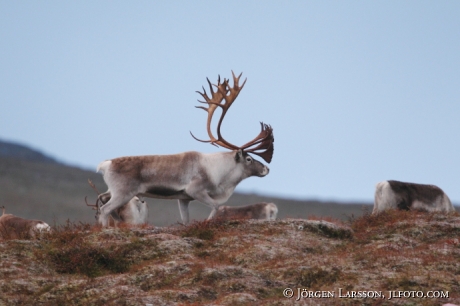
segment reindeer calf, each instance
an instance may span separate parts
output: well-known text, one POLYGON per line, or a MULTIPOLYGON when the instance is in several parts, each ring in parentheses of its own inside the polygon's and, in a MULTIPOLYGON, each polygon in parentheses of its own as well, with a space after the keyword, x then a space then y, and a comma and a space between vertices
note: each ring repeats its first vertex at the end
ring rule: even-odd
POLYGON ((5 214, 5 208, 3 205, 2 210, 2 216, 0 216, 0 237, 7 239, 17 239, 32 238, 36 238, 39 233, 46 231, 50 231, 50 226, 46 223, 40 220, 31 220, 18 217, 11 214, 5 214))
MULTIPOLYGON (((134 225, 142 225, 147 223, 148 215, 148 207, 146 202, 139 197, 135 196, 129 202, 122 206, 111 212, 110 217, 108 221, 110 226, 115 226, 120 223, 124 223, 134 225)), ((97 211, 96 216, 97 220, 99 216, 100 212, 99 200, 105 205, 110 199, 111 197, 110 191, 102 194, 101 195, 91 180, 88 179, 88 182, 98 195, 97 201, 95 205, 88 204, 88 202, 85 203, 89 206, 93 206, 97 211)))
POLYGON ((437 186, 402 182, 398 181, 391 180, 380 182, 376 185, 374 206, 372 214, 378 213, 388 209, 411 210, 422 210, 430 212, 436 211, 441 212, 453 212, 455 210, 448 196, 437 186))
POLYGON ((225 220, 234 219, 250 219, 271 220, 275 220, 277 216, 278 210, 277 206, 273 203, 267 203, 264 202, 245 206, 220 206, 218 209, 214 218, 220 218, 225 220))
POLYGON ((143 200, 136 196, 135 196, 126 204, 121 207, 117 208, 114 212, 111 213, 112 220, 113 222, 109 221, 109 226, 116 226, 119 222, 134 225, 142 225, 147 223, 148 215, 148 210, 147 203, 143 200))

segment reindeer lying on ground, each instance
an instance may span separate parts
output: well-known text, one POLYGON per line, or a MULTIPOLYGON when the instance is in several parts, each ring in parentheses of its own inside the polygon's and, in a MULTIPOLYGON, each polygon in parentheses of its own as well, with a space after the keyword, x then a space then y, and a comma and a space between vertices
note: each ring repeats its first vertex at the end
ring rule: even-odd
POLYGON ((443 212, 453 212, 455 210, 448 196, 437 186, 402 182, 398 181, 390 180, 388 181, 379 182, 376 186, 374 207, 372 213, 375 214, 383 211, 387 209, 414 210, 422 210, 430 212, 436 211, 443 212))
POLYGON ((135 196, 169 199, 178 199, 182 221, 187 224, 189 220, 188 204, 194 199, 213 208, 208 219, 214 216, 219 206, 225 203, 232 194, 235 188, 243 179, 253 176, 263 177, 269 173, 269 168, 251 157, 249 153, 258 155, 270 164, 272 158, 274 137, 272 128, 268 125, 261 123, 261 131, 256 138, 242 146, 237 146, 226 141, 222 136, 220 132, 221 125, 226 113, 239 94, 246 81, 240 86, 238 85, 241 74, 237 77, 232 72, 234 85, 230 87, 228 78, 221 83, 219 76, 217 85, 212 85, 208 79, 211 95, 211 99, 203 88, 204 93, 198 92, 205 100, 200 102, 207 103, 208 107, 199 107, 208 112, 207 129, 210 140, 206 141, 199 140, 192 135, 196 140, 223 147, 232 151, 207 154, 196 152, 187 152, 170 155, 155 155, 122 157, 104 161, 98 165, 97 171, 102 173, 104 180, 108 186, 108 191, 98 197, 105 197, 110 196, 110 200, 100 209, 99 222, 106 227, 108 223, 108 216, 114 211, 127 203, 135 196), (211 133, 211 120, 216 108, 222 108, 222 113, 217 126, 217 138, 211 133), (214 93, 213 86, 218 90, 214 93))
POLYGON ((236 219, 248 219, 271 220, 276 220, 278 210, 277 206, 273 203, 260 203, 244 206, 221 206, 218 208, 214 218, 220 218, 225 220, 236 219))
POLYGON ((42 232, 46 232, 51 230, 50 226, 46 223, 42 221, 38 220, 33 220, 25 219, 15 216, 11 214, 5 214, 5 208, 6 207, 2 206, 2 216, 0 216, 0 237, 7 239, 20 239, 35 238, 42 232))
MULTIPOLYGON (((109 226, 116 226, 120 223, 123 223, 133 225, 142 225, 147 223, 148 217, 148 207, 146 202, 135 196, 129 202, 122 206, 111 212, 109 220, 109 226)), ((106 194, 102 196, 95 186, 92 181, 88 179, 88 182, 98 195, 98 199, 94 205, 88 203, 85 196, 85 201, 87 206, 91 206, 97 210, 96 215, 97 220, 100 213, 100 209, 99 202, 106 204, 110 199, 110 194, 106 194)))

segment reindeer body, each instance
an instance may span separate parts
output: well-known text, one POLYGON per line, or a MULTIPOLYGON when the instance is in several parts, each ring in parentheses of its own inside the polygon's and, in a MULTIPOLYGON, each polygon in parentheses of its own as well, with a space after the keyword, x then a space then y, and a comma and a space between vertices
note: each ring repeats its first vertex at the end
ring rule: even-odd
POLYGON ((35 238, 38 233, 45 231, 50 231, 50 226, 46 223, 42 221, 38 220, 31 220, 18 217, 11 214, 5 214, 3 208, 3 213, 0 217, 0 235, 4 238, 14 239, 31 238, 35 238))
POLYGON ((110 192, 111 198, 101 209, 99 220, 102 225, 107 226, 107 217, 112 211, 125 204, 135 196, 143 196, 152 198, 173 199, 178 199, 182 222, 189 223, 188 203, 195 199, 212 208, 209 218, 213 217, 218 206, 226 202, 233 192, 238 183, 247 177, 254 176, 262 177, 268 174, 269 170, 266 166, 254 159, 245 152, 239 150, 230 152, 222 152, 206 154, 198 152, 187 152, 171 155, 159 155, 124 157, 104 161, 98 167, 98 172, 102 172, 105 181, 108 186, 108 191, 100 196, 107 196, 110 192))
POLYGON ((235 219, 248 219, 271 220, 276 220, 278 210, 277 206, 273 203, 260 203, 244 206, 220 206, 217 211, 214 217, 219 218, 226 220, 235 219))
POLYGON ((437 186, 433 185, 417 184, 391 180, 378 183, 376 186, 373 214, 378 213, 387 209, 414 210, 424 210, 430 212, 436 211, 443 212, 450 212, 455 211, 448 196, 437 186))

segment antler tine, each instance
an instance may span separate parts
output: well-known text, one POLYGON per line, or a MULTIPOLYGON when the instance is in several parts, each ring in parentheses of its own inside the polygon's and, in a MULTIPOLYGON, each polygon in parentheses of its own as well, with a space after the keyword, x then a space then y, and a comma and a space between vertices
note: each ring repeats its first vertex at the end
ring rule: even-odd
POLYGON ((224 79, 223 85, 225 85, 226 92, 224 92, 220 86, 216 86, 217 88, 221 93, 224 97, 225 101, 224 105, 218 104, 224 109, 228 109, 235 100, 244 86, 247 80, 247 77, 241 86, 238 85, 240 79, 242 75, 242 72, 237 78, 235 75, 233 71, 232 72, 234 86, 232 87, 229 86, 229 81, 228 79, 224 79), (230 94, 227 93, 230 92, 230 94))
MULTIPOLYGON (((198 102, 202 103, 206 103, 210 106, 207 108, 203 106, 196 106, 194 107, 199 108, 204 110, 209 113, 208 114, 208 126, 207 124, 208 135, 210 138, 210 140, 203 140, 199 139, 193 135, 194 134, 190 132, 191 135, 195 140, 206 143, 210 143, 215 146, 217 147, 218 146, 214 143, 217 139, 213 136, 211 131, 210 130, 210 121, 215 110, 220 102, 222 101, 223 97, 222 97, 218 103, 212 101, 215 99, 218 101, 217 96, 212 87, 213 86, 209 79, 210 78, 206 78, 209 85, 210 90, 212 98, 212 99, 209 98, 204 87, 202 87, 203 91, 204 92, 196 91, 196 92, 202 96, 205 100, 206 101, 202 101, 198 100, 198 102)), ((220 85, 220 74, 218 77, 218 85, 220 85)))
POLYGON ((250 153, 255 154, 263 158, 266 162, 270 163, 272 159, 274 148, 274 144, 273 146, 274 141, 273 130, 271 126, 261 122, 261 131, 258 136, 251 141, 241 147, 245 151, 250 153), (256 146, 251 149, 246 149, 253 146, 256 146), (266 151, 260 152, 256 151, 265 150, 266 151))
POLYGON ((89 178, 88 181, 88 182, 90 186, 91 186, 94 191, 95 189, 95 192, 99 195, 100 193, 94 184, 89 178))
MULTIPOLYGON (((223 99, 223 95, 218 92, 214 92, 212 86, 214 85, 210 82, 209 78, 206 78, 209 85, 210 90, 211 94, 211 98, 210 99, 204 87, 202 87, 203 91, 204 92, 196 91, 198 93, 203 97, 205 101, 197 101, 201 103, 206 103, 210 106, 207 108, 203 106, 196 106, 196 107, 204 110, 208 113, 207 128, 208 135, 210 138, 210 140, 202 140, 195 137, 190 131, 190 133, 195 140, 206 143, 210 143, 216 146, 217 139, 212 134, 210 126, 213 114, 215 110, 220 103, 223 99)), ((218 85, 216 87, 220 86, 220 74, 218 77, 218 85)))
MULTIPOLYGON (((231 90, 228 84, 228 80, 224 78, 223 82, 221 84, 220 75, 219 76, 217 85, 211 83, 207 77, 207 79, 210 89, 211 95, 211 99, 208 95, 203 86, 203 92, 196 91, 203 97, 205 101, 198 100, 199 102, 208 104, 207 108, 203 106, 196 106, 196 108, 200 108, 208 112, 207 126, 207 130, 210 140, 201 140, 196 137, 191 133, 192 137, 197 140, 201 142, 210 143, 216 146, 221 146, 232 150, 238 148, 238 147, 226 141, 220 134, 220 126, 227 110, 233 101, 228 98, 227 93, 231 90), (217 107, 221 107, 223 110, 218 125, 218 138, 214 137, 211 130, 211 126, 212 118, 217 107), (213 90, 212 86, 215 86, 217 90, 215 91, 213 90), (222 102, 225 99, 226 101, 223 105, 222 102)), ((236 98, 237 94, 233 99, 236 98)))
POLYGON ((87 201, 87 196, 85 196, 85 202, 87 206, 94 207, 93 209, 97 209, 98 205, 98 201, 100 200, 97 200, 96 204, 89 204, 87 201))
POLYGON ((257 136, 252 140, 240 147, 244 150, 248 148, 257 144, 261 145, 259 144, 263 142, 266 140, 270 140, 270 138, 271 138, 273 142, 273 137, 272 130, 273 130, 270 125, 265 124, 262 122, 260 122, 261 126, 261 131, 258 136, 257 136))
POLYGON ((221 125, 225 116, 227 111, 235 100, 246 83, 247 78, 240 87, 239 85, 239 81, 242 75, 242 72, 237 78, 232 70, 233 81, 234 83, 233 87, 229 87, 229 80, 225 78, 223 84, 224 88, 221 86, 217 86, 218 91, 224 96, 225 102, 224 104, 218 104, 222 109, 222 113, 218 123, 217 129, 218 139, 220 140, 221 146, 234 150, 235 149, 239 149, 241 148, 230 143, 223 138, 220 131, 221 125), (224 91, 225 88, 225 93, 224 91))
POLYGON ((85 195, 85 201, 87 206, 93 207, 93 209, 96 209, 99 214, 99 201, 100 201, 99 197, 100 193, 93 182, 89 179, 88 178, 88 182, 89 184, 92 188, 98 195, 98 196, 97 200, 95 204, 90 204, 87 202, 87 198, 85 195))
MULTIPOLYGON (((199 92, 201 91, 195 91, 198 93, 206 100, 204 101, 197 100, 201 103, 211 103, 212 101, 208 96, 204 87, 202 85, 203 93, 199 92)), ((213 86, 209 79, 210 78, 206 78, 209 85, 210 90, 212 98, 213 96, 214 98, 214 94, 215 94, 212 87, 213 86)), ((220 74, 218 77, 218 83, 220 86, 220 74)), ((196 108, 202 108, 206 110, 206 108, 200 107, 199 106, 196 108)))

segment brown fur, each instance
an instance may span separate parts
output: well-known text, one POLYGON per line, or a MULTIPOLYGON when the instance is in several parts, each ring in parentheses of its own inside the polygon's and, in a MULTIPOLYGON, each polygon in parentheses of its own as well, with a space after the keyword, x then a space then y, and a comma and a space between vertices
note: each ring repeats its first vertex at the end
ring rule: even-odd
POLYGON ((155 177, 163 177, 178 176, 178 172, 172 172, 169 166, 171 164, 177 165, 179 170, 191 162, 195 162, 200 158, 196 152, 186 152, 189 154, 181 154, 161 155, 133 156, 123 157, 112 159, 112 163, 111 170, 117 173, 121 173, 132 178, 133 179, 140 182, 147 182, 151 180, 155 177), (153 165, 159 170, 153 175, 142 170, 148 169, 153 165))
POLYGON ((22 239, 35 238, 39 230, 35 227, 39 224, 41 224, 44 226, 48 225, 44 222, 39 220, 31 220, 25 219, 15 216, 11 214, 3 214, 0 218, 0 236, 5 239, 22 239))
POLYGON ((444 193, 440 188, 434 185, 421 184, 401 182, 400 181, 388 180, 392 190, 400 196, 400 201, 397 205, 399 209, 404 210, 409 210, 414 202, 414 201, 418 201, 430 204, 434 203, 438 197, 442 196, 444 193))
POLYGON ((455 211, 449 198, 443 191, 442 189, 434 185, 418 184, 389 180, 380 182, 376 186, 373 213, 374 215, 387 209, 412 210, 419 210, 431 212, 451 212, 455 211))
POLYGON ((260 203, 244 206, 220 206, 217 210, 215 218, 219 218, 227 220, 230 219, 262 219, 269 220, 276 219, 277 209, 274 213, 274 216, 270 215, 271 211, 267 211, 268 205, 274 205, 276 209, 276 205, 272 203, 268 203, 262 202, 264 203, 260 203))

